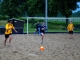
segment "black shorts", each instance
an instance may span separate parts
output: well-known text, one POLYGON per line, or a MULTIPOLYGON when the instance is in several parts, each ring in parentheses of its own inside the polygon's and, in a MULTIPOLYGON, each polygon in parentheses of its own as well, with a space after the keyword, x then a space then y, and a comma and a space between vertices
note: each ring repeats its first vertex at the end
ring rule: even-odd
POLYGON ((69 31, 69 34, 73 34, 73 31, 69 31))
POLYGON ((5 34, 5 38, 10 38, 8 37, 12 34, 5 34))
POLYGON ((45 31, 43 30, 41 30, 40 33, 45 33, 45 31))

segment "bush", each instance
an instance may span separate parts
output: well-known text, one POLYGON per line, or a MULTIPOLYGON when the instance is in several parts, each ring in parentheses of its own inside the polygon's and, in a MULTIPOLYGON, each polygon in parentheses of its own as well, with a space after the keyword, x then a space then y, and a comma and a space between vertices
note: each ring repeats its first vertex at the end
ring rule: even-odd
POLYGON ((49 21, 48 24, 48 28, 51 29, 60 29, 60 30, 66 27, 66 26, 65 22, 59 21, 49 21))

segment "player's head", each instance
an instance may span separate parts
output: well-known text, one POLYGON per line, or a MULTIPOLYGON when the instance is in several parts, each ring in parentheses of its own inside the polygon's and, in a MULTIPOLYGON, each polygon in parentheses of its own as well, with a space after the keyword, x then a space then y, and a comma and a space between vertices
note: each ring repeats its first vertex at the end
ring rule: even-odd
POLYGON ((43 20, 42 25, 45 25, 45 22, 43 20))
POLYGON ((8 23, 10 23, 11 25, 12 22, 9 18, 8 23))
POLYGON ((72 21, 69 22, 72 23, 72 21))

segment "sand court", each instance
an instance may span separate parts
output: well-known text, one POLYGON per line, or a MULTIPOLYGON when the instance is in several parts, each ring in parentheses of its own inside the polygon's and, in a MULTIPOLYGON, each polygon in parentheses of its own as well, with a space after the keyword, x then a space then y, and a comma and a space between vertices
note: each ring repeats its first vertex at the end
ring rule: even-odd
POLYGON ((13 35, 13 38, 11 44, 8 43, 8 40, 6 45, 5 47, 3 43, 4 41, 4 35, 0 35, 0 60, 80 60, 80 34, 74 34, 74 35, 73 39, 71 39, 69 38, 69 34, 62 34, 58 33, 56 34, 45 34, 44 39, 44 44, 43 42, 44 49, 45 47, 44 51, 40 51, 39 47, 43 45, 41 43, 40 45, 41 41, 41 36, 35 35, 35 36, 32 34, 27 34, 29 35, 25 34, 17 34, 13 35))

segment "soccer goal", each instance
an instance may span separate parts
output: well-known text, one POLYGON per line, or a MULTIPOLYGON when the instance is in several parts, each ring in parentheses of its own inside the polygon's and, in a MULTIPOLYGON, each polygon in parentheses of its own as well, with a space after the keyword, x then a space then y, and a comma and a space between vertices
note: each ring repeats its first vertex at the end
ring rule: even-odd
POLYGON ((57 17, 46 17, 48 18, 42 17, 27 17, 27 29, 26 27, 27 34, 30 33, 34 33, 36 28, 36 25, 38 21, 39 21, 41 25, 43 21, 44 22, 46 26, 47 29, 46 32, 67 32, 66 19, 68 19, 68 24, 70 20, 71 20, 76 27, 75 31, 79 30, 77 31, 79 31, 80 28, 76 26, 80 25, 80 18, 72 18, 74 17, 70 18, 66 18, 62 17, 63 18, 57 17))

